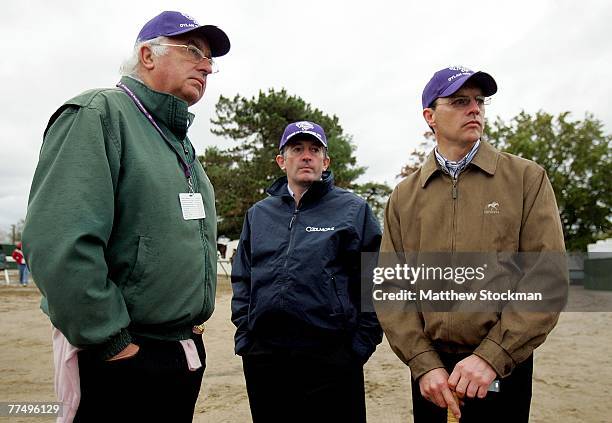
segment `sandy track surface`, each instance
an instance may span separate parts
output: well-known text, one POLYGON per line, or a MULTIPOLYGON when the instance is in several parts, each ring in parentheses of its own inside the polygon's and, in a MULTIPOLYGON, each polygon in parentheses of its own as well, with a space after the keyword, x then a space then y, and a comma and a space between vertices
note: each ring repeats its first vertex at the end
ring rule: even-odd
MULTIPOLYGON (((579 313, 567 312, 562 315, 559 323, 546 342, 535 354, 534 382, 531 421, 537 423, 559 422, 570 423, 595 423, 612 422, 612 414, 609 410, 612 391, 612 313, 579 313)), ((0 288, 0 326, 2 330, 0 353, 0 401, 54 401, 50 323, 38 307, 40 295, 35 287, 2 286, 0 288)), ((215 313, 207 325, 205 336, 207 363, 202 390, 196 407, 195 422, 250 422, 248 403, 240 359, 233 354, 233 326, 230 321, 230 306, 231 292, 228 281, 220 280, 215 313)), ((386 423, 411 421, 410 371, 397 359, 385 340, 365 367, 368 421, 386 423)), ((571 286, 571 295, 585 302, 612 301, 612 292, 584 291, 582 287, 571 286)), ((0 418, 0 421, 21 422, 42 422, 53 420, 42 418, 0 418)))

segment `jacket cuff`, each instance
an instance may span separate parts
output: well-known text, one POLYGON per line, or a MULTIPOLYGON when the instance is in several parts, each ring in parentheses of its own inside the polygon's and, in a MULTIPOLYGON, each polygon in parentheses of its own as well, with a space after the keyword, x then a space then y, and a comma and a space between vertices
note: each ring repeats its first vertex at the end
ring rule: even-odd
POLYGON ((506 350, 494 341, 486 337, 474 351, 474 354, 486 361, 496 372, 502 378, 507 377, 513 370, 516 364, 512 358, 506 350))
POLYGON ((92 354, 94 357, 103 361, 111 358, 120 352, 128 346, 132 341, 132 337, 126 329, 121 329, 119 333, 110 338, 107 342, 96 346, 92 348, 92 354))
POLYGON ((411 359, 407 363, 410 368, 412 377, 415 381, 423 375, 428 372, 434 369, 439 368, 444 368, 444 365, 441 360, 438 354, 435 350, 429 350, 421 353, 415 356, 411 359))

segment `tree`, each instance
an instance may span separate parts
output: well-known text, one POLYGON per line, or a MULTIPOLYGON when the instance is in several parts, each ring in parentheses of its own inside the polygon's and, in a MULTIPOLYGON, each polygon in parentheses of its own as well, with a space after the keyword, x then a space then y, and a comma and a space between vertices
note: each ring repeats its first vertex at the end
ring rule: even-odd
POLYGON ((433 131, 428 131, 423 134, 425 139, 420 142, 419 146, 412 151, 409 156, 409 160, 407 164, 403 166, 400 172, 397 176, 399 178, 403 178, 407 176, 417 170, 425 161, 428 153, 433 147, 435 143, 435 139, 433 131))
POLYGON ((612 156, 610 152, 612 137, 603 133, 603 124, 590 114, 586 114, 584 120, 571 120, 569 112, 560 113, 557 117, 541 111, 532 116, 522 111, 507 124, 499 118, 490 126, 487 136, 488 140, 499 149, 534 161, 545 169, 555 191, 568 251, 586 251, 587 244, 612 235, 612 191, 609 186, 612 179, 612 156))
POLYGON ((213 125, 212 132, 217 135, 227 137, 238 142, 237 146, 224 150, 209 146, 199 158, 205 168, 217 193, 216 204, 219 217, 219 233, 234 238, 239 237, 245 212, 249 207, 266 196, 265 190, 277 177, 284 175, 273 159, 278 153, 278 144, 283 131, 287 124, 301 120, 310 120, 318 123, 325 129, 329 144, 329 152, 336 185, 348 189, 353 189, 357 187, 354 181, 365 172, 365 167, 357 166, 354 154, 355 149, 350 136, 344 133, 337 116, 329 116, 298 97, 290 95, 284 90, 276 91, 271 89, 266 92, 260 91, 258 95, 249 99, 236 95, 233 99, 221 96, 216 106, 216 115, 211 121, 213 125))
POLYGON ((368 182, 363 184, 358 185, 354 188, 354 192, 366 200, 382 225, 385 206, 392 191, 392 188, 385 184, 373 182, 368 182))
MULTIPOLYGON (((554 189, 563 227, 567 251, 585 251, 588 244, 600 239, 612 236, 612 191, 609 184, 612 179, 612 157, 610 151, 612 137, 603 133, 603 124, 590 114, 586 114, 584 120, 571 120, 568 112, 563 112, 556 117, 541 111, 532 116, 524 111, 506 123, 498 117, 492 124, 488 124, 484 138, 499 149, 536 162, 545 169, 554 189)), ((403 167, 399 176, 405 177, 420 166, 424 162, 426 141, 420 147, 411 153, 411 161, 403 167)), ((426 133, 425 138, 432 138, 426 133)))
POLYGON ((18 222, 9 226, 7 230, 0 228, 0 241, 5 241, 10 243, 15 244, 21 240, 22 233, 25 225, 25 219, 21 218, 18 222))

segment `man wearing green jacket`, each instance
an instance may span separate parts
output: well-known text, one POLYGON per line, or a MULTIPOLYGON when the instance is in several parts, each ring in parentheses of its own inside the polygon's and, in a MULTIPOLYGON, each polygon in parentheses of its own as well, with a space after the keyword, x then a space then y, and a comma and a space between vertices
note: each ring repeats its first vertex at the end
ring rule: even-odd
MULTIPOLYGON (((64 340, 79 350, 77 394, 70 397, 73 404, 76 397, 76 421, 191 421, 204 370, 205 353, 201 335, 203 323, 213 313, 216 282, 216 218, 213 189, 186 134, 194 116, 187 109, 203 98, 208 76, 215 71, 214 57, 225 55, 231 46, 224 31, 212 25, 199 25, 193 18, 178 12, 164 12, 147 22, 137 37, 133 56, 124 63, 122 78, 116 88, 89 90, 63 104, 52 116, 47 127, 31 190, 23 240, 25 253, 34 278, 43 295, 42 308, 64 340)), ((56 386, 59 392, 66 388, 62 363, 69 362, 70 353, 62 357, 53 337, 56 360, 56 386)))

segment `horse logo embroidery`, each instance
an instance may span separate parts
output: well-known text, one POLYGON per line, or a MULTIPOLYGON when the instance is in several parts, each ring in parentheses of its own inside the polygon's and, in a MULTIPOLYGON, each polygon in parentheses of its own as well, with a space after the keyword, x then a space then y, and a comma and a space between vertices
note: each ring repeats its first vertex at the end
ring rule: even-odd
POLYGON ((500 214, 499 207, 500 206, 498 202, 495 201, 488 204, 487 205, 484 211, 485 214, 500 214))

